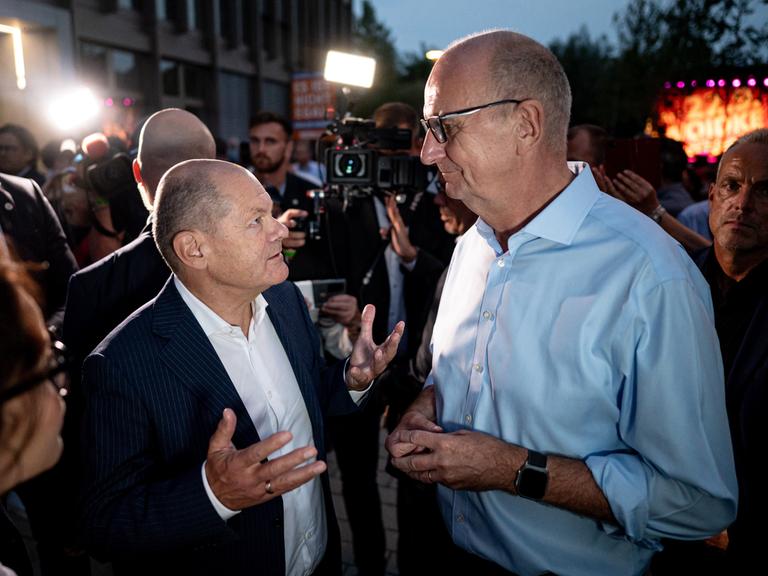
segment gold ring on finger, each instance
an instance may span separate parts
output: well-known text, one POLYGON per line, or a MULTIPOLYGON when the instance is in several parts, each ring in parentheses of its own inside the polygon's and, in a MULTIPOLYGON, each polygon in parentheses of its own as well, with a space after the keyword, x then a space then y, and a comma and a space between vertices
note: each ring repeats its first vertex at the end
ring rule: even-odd
POLYGON ((274 494, 274 490, 271 481, 267 480, 269 481, 266 481, 265 486, 266 493, 270 494, 274 494))

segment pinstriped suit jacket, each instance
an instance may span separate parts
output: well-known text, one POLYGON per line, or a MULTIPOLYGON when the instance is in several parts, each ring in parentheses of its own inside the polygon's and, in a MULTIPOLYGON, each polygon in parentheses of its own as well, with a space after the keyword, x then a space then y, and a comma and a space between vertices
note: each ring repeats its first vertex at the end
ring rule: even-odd
MULTIPOLYGON (((113 561, 117 572, 140 574, 285 574, 282 498, 243 511, 225 524, 211 505, 202 484, 201 465, 206 457, 208 443, 226 407, 233 409, 238 417, 233 443, 240 449, 259 441, 259 436, 224 367, 202 329, 170 280, 157 296, 123 322, 90 355, 83 366, 86 413, 83 431, 86 479, 83 506, 84 530, 92 555, 113 561)), ((264 292, 269 316, 287 354, 308 409, 319 458, 325 459, 323 416, 356 410, 343 382, 343 363, 325 369, 320 353, 319 340, 298 290, 287 281, 264 292)), ((322 478, 329 527, 326 560, 340 568, 339 536, 326 473, 322 478)))

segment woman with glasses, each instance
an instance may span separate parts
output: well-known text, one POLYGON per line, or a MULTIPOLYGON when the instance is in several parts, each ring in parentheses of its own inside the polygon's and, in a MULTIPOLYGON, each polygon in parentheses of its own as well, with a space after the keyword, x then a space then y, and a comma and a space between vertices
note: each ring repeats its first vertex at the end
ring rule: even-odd
MULTIPOLYGON (((34 286, 20 268, 3 257, 0 251, 0 495, 4 495, 18 484, 50 468, 58 461, 62 451, 61 431, 64 415, 64 404, 62 396, 66 389, 63 385, 63 347, 58 343, 51 343, 40 309, 30 294, 35 292, 34 286)), ((21 574, 30 569, 19 540, 13 547, 14 535, 3 510, 0 510, 0 576, 15 573, 1 564, 7 563, 21 574)))

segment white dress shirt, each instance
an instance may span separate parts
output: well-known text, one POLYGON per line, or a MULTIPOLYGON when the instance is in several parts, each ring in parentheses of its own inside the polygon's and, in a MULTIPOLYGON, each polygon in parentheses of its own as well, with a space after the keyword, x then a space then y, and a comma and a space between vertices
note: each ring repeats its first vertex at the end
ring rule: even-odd
MULTIPOLYGON (((315 446, 309 415, 291 365, 266 311, 268 304, 261 294, 252 302, 252 317, 246 338, 239 326, 230 325, 190 292, 178 278, 174 277, 175 286, 201 326, 225 368, 262 440, 279 431, 288 430, 294 435, 291 441, 272 455, 273 459, 302 446, 315 446)), ((326 514, 320 478, 316 478, 283 495, 285 556, 286 574, 311 574, 323 557, 327 542, 326 514)), ((203 463, 202 480, 208 496, 219 515, 225 521, 239 513, 223 506, 213 493, 208 483, 203 463)), ((258 567, 254 567, 254 574, 258 572, 258 567)))

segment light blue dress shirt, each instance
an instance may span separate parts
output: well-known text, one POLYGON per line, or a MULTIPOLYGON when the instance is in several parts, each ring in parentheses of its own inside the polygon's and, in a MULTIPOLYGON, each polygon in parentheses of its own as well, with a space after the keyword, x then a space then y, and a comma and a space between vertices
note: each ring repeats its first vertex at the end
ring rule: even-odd
POLYGON ((723 370, 708 285, 685 252, 650 219, 598 190, 590 171, 575 163, 569 167, 580 175, 536 217, 508 240, 508 251, 503 253, 491 227, 480 219, 459 241, 451 263, 433 335, 433 369, 427 383, 435 385, 438 421, 448 432, 464 428, 478 430, 523 447, 585 461, 620 525, 611 525, 501 491, 468 492, 439 487, 439 500, 448 527, 457 545, 524 576, 549 570, 561 575, 643 574, 662 537, 694 539, 717 533, 735 518, 737 489, 724 398, 723 370))

